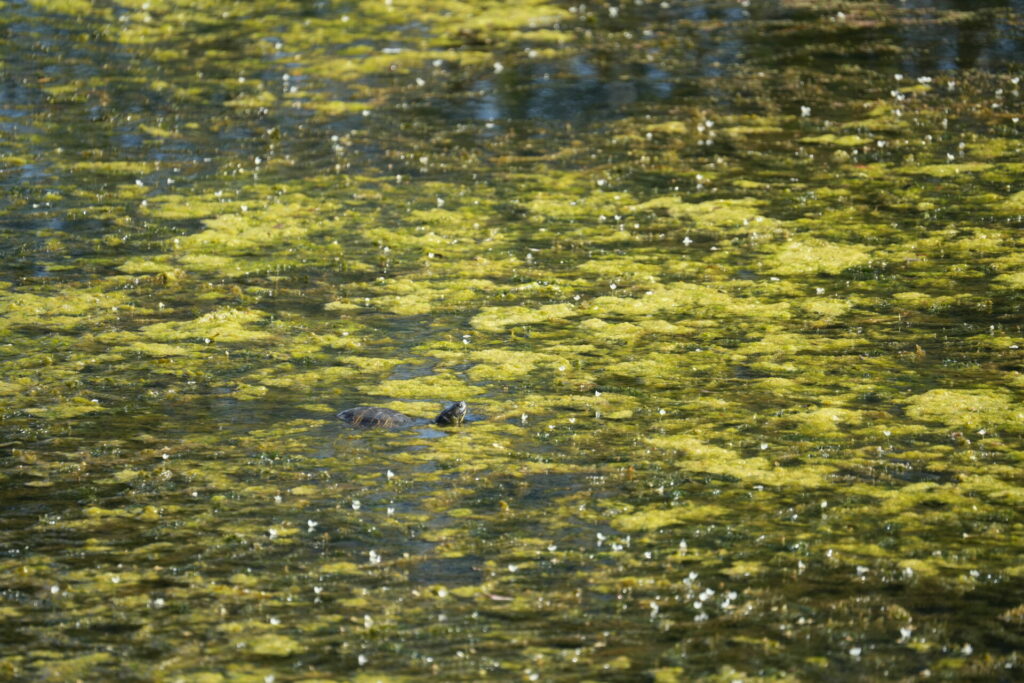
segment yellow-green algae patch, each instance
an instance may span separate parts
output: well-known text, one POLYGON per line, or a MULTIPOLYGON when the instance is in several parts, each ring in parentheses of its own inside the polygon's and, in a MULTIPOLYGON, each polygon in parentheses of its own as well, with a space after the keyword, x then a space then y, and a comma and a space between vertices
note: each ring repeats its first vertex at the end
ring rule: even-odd
POLYGON ((132 257, 116 268, 120 271, 129 274, 164 274, 167 279, 178 279, 183 273, 168 262, 170 260, 165 258, 159 263, 154 260, 132 257))
POLYGON ((971 157, 992 160, 1004 158, 1015 159, 1019 158, 1024 145, 1019 138, 989 137, 966 143, 966 148, 969 152, 971 157))
POLYGON ((586 261, 577 266, 577 271, 590 276, 601 276, 620 283, 624 280, 632 281, 653 282, 662 271, 662 264, 646 264, 638 261, 635 254, 628 258, 623 256, 605 257, 586 261))
POLYGON ((101 411, 105 409, 95 401, 79 397, 56 404, 26 408, 25 412, 34 416, 52 420, 58 420, 67 419, 90 413, 101 411))
POLYGON ((784 420, 796 422, 798 432, 810 436, 820 436, 828 434, 839 434, 854 426, 859 426, 864 422, 865 416, 864 412, 832 407, 823 407, 815 409, 786 415, 784 420))
POLYGON ((1019 212, 1024 211, 1024 190, 1012 194, 1005 198, 1000 204, 1000 208, 1005 211, 1014 212, 1019 212))
POLYGON ((140 209, 141 214, 148 217, 169 220, 197 219, 222 214, 237 207, 240 202, 209 195, 202 195, 194 196, 175 194, 166 194, 148 198, 140 209))
POLYGON ((651 531, 666 527, 679 525, 714 521, 719 518, 729 515, 729 510, 723 506, 711 504, 707 505, 700 505, 692 504, 673 508, 646 508, 642 510, 616 516, 611 521, 612 526, 618 530, 628 532, 651 531))
POLYGON ((823 353, 836 353, 847 352, 864 344, 864 339, 857 337, 836 337, 816 336, 786 332, 778 332, 766 334, 758 340, 744 344, 736 348, 736 353, 740 355, 788 355, 808 351, 823 353))
POLYGON ((470 368, 467 373, 470 378, 476 381, 488 381, 512 379, 527 375, 536 370, 538 366, 550 369, 567 366, 569 362, 564 358, 553 354, 503 349, 489 349, 470 353, 469 357, 478 363, 470 368))
POLYGON ((815 487, 825 485, 833 467, 804 465, 797 467, 781 467, 760 456, 742 457, 734 450, 709 444, 696 437, 687 435, 646 437, 644 441, 654 447, 676 452, 678 457, 671 462, 676 466, 686 471, 722 475, 753 483, 772 486, 815 487))
POLYGON ((1024 408, 1007 392, 997 389, 973 390, 935 389, 904 400, 907 415, 914 419, 938 422, 952 428, 976 429, 1007 429, 1016 433, 1024 430, 1024 408))
POLYGON ((140 124, 139 129, 142 132, 155 138, 162 139, 180 137, 180 133, 174 130, 170 130, 156 126, 153 126, 145 124, 140 124))
POLYGON ((763 303, 752 297, 736 297, 712 287, 689 282, 676 282, 668 285, 652 285, 636 296, 602 296, 594 298, 585 307, 586 312, 605 318, 612 315, 628 317, 667 313, 694 314, 704 317, 727 317, 731 315, 754 318, 783 319, 790 317, 790 306, 786 303, 763 303))
POLYGON ((264 341, 271 339, 272 335, 264 330, 254 329, 250 326, 265 320, 266 315, 260 311, 226 308, 212 311, 190 321, 155 323, 142 328, 141 333, 148 338, 161 342, 182 341, 205 342, 241 342, 264 341))
POLYGON ((272 107, 277 103, 278 99, 276 94, 267 90, 259 89, 253 92, 242 93, 224 102, 225 107, 248 108, 255 109, 265 107, 272 107))
POLYGON ((604 341, 626 341, 631 342, 648 335, 680 335, 692 331, 692 328, 673 324, 663 320, 643 320, 638 324, 626 322, 620 323, 610 323, 598 318, 591 318, 580 322, 580 328, 597 339, 604 341))
POLYGON ((336 561, 322 564, 318 569, 319 573, 329 574, 336 574, 359 575, 364 574, 364 568, 354 562, 344 561, 336 561))
POLYGON ((996 283, 1008 289, 1017 290, 1024 290, 1024 271, 1017 271, 1010 273, 1006 273, 999 275, 995 278, 996 283))
POLYGON ((943 295, 933 296, 920 292, 900 292, 892 295, 892 299, 904 308, 930 312, 938 312, 960 307, 978 307, 979 302, 977 298, 967 293, 952 295, 943 295))
POLYGON ((331 118, 364 111, 371 109, 373 105, 369 102, 363 101, 347 101, 322 99, 314 96, 305 98, 302 104, 303 108, 312 110, 317 112, 325 117, 331 118))
POLYGON ((595 414, 607 419, 627 419, 640 406, 637 398, 623 393, 605 392, 585 394, 529 394, 524 396, 520 402, 507 408, 508 417, 518 417, 524 414, 529 418, 533 413, 554 410, 569 410, 585 414, 595 414))
POLYGON ((764 205, 763 201, 752 197, 733 199, 710 200, 698 203, 687 203, 676 195, 667 195, 654 198, 642 203, 631 206, 630 211, 636 213, 651 211, 658 213, 662 212, 673 218, 686 218, 692 220, 695 228, 699 230, 724 234, 728 231, 740 231, 746 233, 756 233, 762 236, 784 233, 784 223, 764 216, 760 212, 760 208, 764 205))
POLYGON ((622 212, 636 201, 633 197, 624 193, 600 191, 592 191, 583 196, 573 193, 563 193, 541 192, 535 194, 526 204, 534 220, 541 221, 581 219, 604 215, 609 217, 622 212))
POLYGON ((188 354, 189 350, 185 347, 177 345, 136 341, 128 344, 127 349, 150 356, 158 357, 179 356, 188 354))
POLYGON ((85 324, 93 325, 119 316, 121 307, 129 303, 129 294, 125 291, 109 291, 65 288, 58 294, 43 295, 26 292, 0 291, 0 312, 3 316, 0 326, 21 325, 40 326, 57 329, 69 329, 85 324))
POLYGON ((179 239, 176 244, 182 249, 194 249, 237 250, 298 240, 308 234, 313 226, 310 221, 315 217, 315 209, 303 204, 288 204, 274 203, 264 210, 233 214, 227 214, 204 220, 205 230, 179 239))
POLYGON ((634 378, 635 382, 651 386, 678 385, 684 374, 680 369, 685 367, 686 359, 670 353, 660 353, 650 352, 634 359, 607 363, 603 368, 606 373, 634 378))
POLYGON ((287 266, 291 261, 287 257, 271 255, 266 258, 253 257, 249 255, 230 256, 202 253, 178 253, 167 260, 187 271, 200 273, 206 276, 223 277, 234 277, 262 271, 270 271, 277 267, 287 266))
POLYGON ((784 132, 785 126, 795 119, 791 116, 774 116, 741 115, 728 117, 723 122, 722 134, 741 140, 749 136, 760 135, 772 135, 784 132))
POLYGON ((387 380, 371 385, 362 385, 358 388, 364 393, 381 396, 392 396, 398 398, 430 398, 444 400, 461 400, 465 397, 478 395, 485 391, 482 387, 469 384, 450 373, 443 373, 408 379, 399 379, 387 380))
POLYGON ((779 247, 766 262, 768 272, 780 275, 797 275, 821 273, 830 274, 838 274, 849 269, 867 264, 871 259, 870 251, 862 247, 834 243, 823 240, 795 240, 786 243, 779 247))
POLYGON ((159 166, 159 162, 137 161, 80 161, 71 164, 71 170, 100 174, 134 176, 141 176, 157 170, 159 166))
POLYGON ((840 299, 828 298, 817 298, 813 299, 806 299, 798 304, 798 308, 809 315, 817 316, 823 318, 832 318, 843 315, 851 310, 855 304, 852 301, 840 299))
POLYGON ((960 162, 954 163, 923 165, 918 165, 893 169, 896 172, 911 175, 926 175, 938 178, 954 177, 964 173, 977 173, 993 169, 993 164, 982 162, 960 162))
POLYGON ((656 132, 674 135, 682 135, 687 133, 689 129, 687 122, 676 120, 665 121, 645 126, 644 130, 648 132, 656 132))
POLYGON ((839 136, 829 133, 816 136, 808 136, 800 139, 801 142, 823 145, 829 145, 849 148, 861 146, 872 143, 871 139, 856 135, 845 135, 839 136))
MULTIPOLYGON (((527 0, 511 6, 507 3, 490 1, 481 3, 448 2, 441 15, 436 17, 442 25, 448 26, 450 31, 461 32, 478 32, 488 33, 525 27, 537 28, 556 24, 560 21, 570 19, 572 15, 563 7, 541 0, 527 0)), ((407 5, 411 9, 418 9, 420 5, 412 0, 398 1, 395 6, 407 5)))
POLYGON ((472 326, 484 331, 499 332, 509 327, 561 321, 577 315, 577 308, 570 304, 548 304, 533 308, 522 306, 495 306, 483 307, 480 312, 472 318, 470 322, 472 326))
POLYGON ((31 653, 36 661, 40 662, 36 671, 38 675, 45 679, 56 680, 79 680, 91 677, 104 670, 116 660, 115 655, 108 652, 97 652, 75 656, 67 656, 63 653, 56 652, 36 651, 31 653))
POLYGON ((431 312, 437 308, 460 310, 484 294, 497 288, 492 281, 479 278, 453 278, 440 282, 425 282, 408 278, 398 278, 388 282, 384 289, 389 293, 373 297, 373 304, 380 309, 399 315, 419 315, 431 312))
MULTIPOLYGON (((391 359, 362 356, 347 358, 348 364, 319 367, 315 369, 303 370, 290 362, 259 369, 243 377, 247 383, 291 389, 295 391, 316 392, 350 386, 353 381, 364 381, 367 376, 374 376, 388 371, 401 362, 400 359, 391 359)), ((301 360, 305 354, 301 353, 295 356, 297 360, 301 360)))
POLYGON ((306 651, 307 648, 294 639, 280 634, 263 634, 247 640, 239 641, 239 649, 245 649, 256 655, 278 657, 285 657, 306 651))

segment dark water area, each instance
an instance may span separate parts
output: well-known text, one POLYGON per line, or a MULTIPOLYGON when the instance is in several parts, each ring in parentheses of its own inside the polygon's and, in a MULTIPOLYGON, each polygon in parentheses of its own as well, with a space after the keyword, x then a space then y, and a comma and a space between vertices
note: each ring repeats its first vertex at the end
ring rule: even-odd
POLYGON ((203 2, 199 0, 18 0, 0 4, 0 672, 2 680, 710 680, 1017 679, 1023 665, 1024 419, 1022 68, 1024 3, 753 0, 567 3, 428 0, 203 2), (415 418, 406 429, 355 429, 334 416, 354 405, 392 408, 415 418), (470 404, 461 427, 427 423, 454 400, 470 404))

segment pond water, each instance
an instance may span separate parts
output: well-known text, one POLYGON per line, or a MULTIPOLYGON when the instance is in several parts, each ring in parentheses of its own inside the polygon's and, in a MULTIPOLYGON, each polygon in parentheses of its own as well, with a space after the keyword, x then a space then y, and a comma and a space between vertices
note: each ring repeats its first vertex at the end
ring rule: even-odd
POLYGON ((10 0, 0 3, 0 331, 0 577, 0 678, 22 680, 598 680, 974 678, 1016 680, 1024 663, 1024 407, 1024 165, 1022 76, 1024 2, 733 0, 644 1, 271 0, 10 0), (354 429, 334 417, 353 405, 387 406, 422 420, 407 430, 354 429), (444 404, 467 400, 470 418, 460 427, 426 425, 444 404))

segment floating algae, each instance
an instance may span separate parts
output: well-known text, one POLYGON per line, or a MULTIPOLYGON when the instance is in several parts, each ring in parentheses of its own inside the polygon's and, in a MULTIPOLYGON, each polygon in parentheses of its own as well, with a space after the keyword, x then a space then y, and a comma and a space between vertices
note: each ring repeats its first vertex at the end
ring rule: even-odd
POLYGON ((0 676, 15 679, 274 679, 371 680, 806 678, 1012 677, 1019 665, 1021 454, 1021 241, 1019 24, 1006 8, 783 4, 594 3, 569 5, 423 0, 238 4, 127 0, 116 8, 84 2, 8 4, 0 37, 10 88, 0 160, 2 213, 0 490, 5 506, 0 676), (333 417, 344 406, 374 405, 429 419, 444 400, 469 399, 472 419, 457 430, 351 431, 333 417))

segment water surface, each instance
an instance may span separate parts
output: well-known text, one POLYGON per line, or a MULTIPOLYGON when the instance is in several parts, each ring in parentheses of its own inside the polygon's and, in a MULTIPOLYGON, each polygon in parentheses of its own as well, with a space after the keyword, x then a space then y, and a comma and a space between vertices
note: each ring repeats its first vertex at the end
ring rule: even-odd
POLYGON ((482 680, 848 679, 925 677, 1013 680, 1022 664, 1022 294, 1022 3, 732 1, 525 3, 422 1, 204 3, 198 0, 126 0, 116 3, 8 1, 0 18, 0 331, 1 674, 16 680, 482 680), (474 418, 461 428, 356 431, 333 418, 342 407, 379 404, 423 419, 461 398, 474 418))

